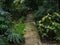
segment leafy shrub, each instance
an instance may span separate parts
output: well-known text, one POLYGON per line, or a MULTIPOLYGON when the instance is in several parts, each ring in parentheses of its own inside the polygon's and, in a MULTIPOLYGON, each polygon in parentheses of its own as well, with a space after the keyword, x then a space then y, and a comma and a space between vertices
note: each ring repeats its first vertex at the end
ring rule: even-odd
POLYGON ((23 35, 15 32, 12 30, 10 29, 6 31, 3 36, 6 37, 9 42, 9 43, 13 43, 14 45, 14 43, 18 44, 26 42, 24 40, 24 39, 23 35))
POLYGON ((9 33, 7 39, 9 40, 9 42, 13 42, 13 43, 24 43, 23 31, 25 27, 24 23, 23 23, 24 17, 21 18, 19 20, 15 20, 12 22, 14 24, 12 25, 11 30, 6 32, 9 33), (11 32, 10 31, 11 31, 11 32), (10 32, 10 33, 9 32, 10 32))
MULTIPOLYGON (((7 12, 3 10, 0 10, 0 35, 4 37, 0 40, 3 40, 1 41, 0 42, 4 43, 6 43, 4 41, 6 40, 2 39, 5 37, 7 40, 8 41, 15 43, 23 43, 24 42, 24 38, 23 37, 22 32, 25 26, 24 25, 22 22, 23 22, 24 16, 22 19, 18 20, 19 22, 17 27, 15 22, 15 25, 13 26, 16 26, 16 29, 14 32, 13 29, 15 28, 11 29, 12 28, 12 24, 13 24, 11 19, 11 15, 7 12)), ((7 43, 8 43, 8 42, 7 41, 7 43)), ((0 43, 0 44, 1 44, 2 43, 0 43)))
POLYGON ((55 13, 51 15, 49 14, 43 17, 39 22, 39 28, 38 26, 39 30, 40 34, 41 32, 42 37, 46 37, 50 39, 50 40, 54 40, 52 39, 56 40, 60 40, 60 14, 56 13, 55 13))
MULTIPOLYGON (((0 10, 0 35, 6 38, 6 39, 8 39, 8 41, 10 41, 10 42, 12 41, 12 42, 14 42, 14 43, 20 43, 20 42, 24 42, 24 39, 23 36, 21 35, 22 34, 22 31, 24 29, 24 24, 22 23, 23 21, 22 21, 24 18, 18 21, 22 22, 18 24, 18 27, 15 24, 14 26, 16 26, 16 31, 13 32, 13 30, 15 28, 11 29, 12 28, 12 25, 13 24, 11 19, 12 19, 10 13, 7 12, 3 10, 0 10), (18 33, 18 34, 17 34, 18 33)), ((15 23, 16 24, 16 23, 15 23)), ((4 39, 3 40, 4 40, 4 39)))
POLYGON ((24 41, 24 40, 23 36, 15 33, 12 33, 8 35, 8 38, 9 42, 18 43, 23 43, 24 41))

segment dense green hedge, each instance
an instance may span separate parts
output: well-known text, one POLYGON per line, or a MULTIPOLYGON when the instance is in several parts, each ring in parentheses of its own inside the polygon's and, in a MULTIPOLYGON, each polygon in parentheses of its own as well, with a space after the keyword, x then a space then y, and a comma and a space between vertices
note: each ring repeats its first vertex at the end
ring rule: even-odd
POLYGON ((42 37, 45 37, 51 40, 54 40, 52 39, 56 40, 60 40, 60 14, 59 14, 55 12, 56 13, 50 14, 52 15, 49 14, 43 17, 39 22, 39 28, 38 26, 39 29, 40 34, 41 32, 42 37))

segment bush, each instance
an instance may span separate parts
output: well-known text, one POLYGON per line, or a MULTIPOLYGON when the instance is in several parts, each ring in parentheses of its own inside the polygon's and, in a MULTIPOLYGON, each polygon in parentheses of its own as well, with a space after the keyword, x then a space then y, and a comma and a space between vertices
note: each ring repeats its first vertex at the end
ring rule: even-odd
MULTIPOLYGON (((23 31, 25 27, 24 22, 24 17, 22 17, 18 20, 16 20, 12 21, 13 24, 11 28, 11 33, 9 33, 8 38, 9 42, 18 43, 16 44, 20 43, 24 43, 23 31)), ((8 32, 9 32, 9 31, 8 30, 8 32)))
POLYGON ((40 34, 41 32, 42 37, 44 37, 45 39, 45 37, 51 40, 60 40, 60 14, 59 14, 55 12, 55 13, 51 15, 49 14, 43 17, 39 22, 39 28, 38 26, 39 29, 40 34))
MULTIPOLYGON (((24 25, 22 22, 23 22, 24 16, 22 19, 18 20, 19 22, 17 27, 15 22, 15 25, 13 26, 16 26, 16 29, 17 30, 13 31, 14 28, 12 29, 13 24, 11 19, 13 18, 10 16, 13 16, 9 13, 3 10, 0 10, 0 35, 4 38, 5 36, 5 38, 9 40, 6 40, 14 43, 23 43, 24 42, 24 38, 23 37, 22 32, 25 26, 24 25)), ((6 41, 4 39, 2 41, 6 41)), ((3 42, 3 43, 4 43, 5 42, 3 42)), ((7 41, 7 43, 8 43, 8 42, 7 41)))

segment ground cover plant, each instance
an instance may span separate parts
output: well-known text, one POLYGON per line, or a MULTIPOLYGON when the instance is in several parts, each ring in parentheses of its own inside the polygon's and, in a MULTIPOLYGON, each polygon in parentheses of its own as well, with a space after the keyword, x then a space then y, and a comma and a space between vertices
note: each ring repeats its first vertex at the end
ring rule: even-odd
POLYGON ((50 14, 49 14, 43 17, 39 22, 39 32, 41 33, 42 37, 44 37, 50 40, 55 40, 53 39, 58 40, 60 40, 60 27, 59 29, 60 25, 60 14, 59 14, 55 12, 56 13, 50 14))

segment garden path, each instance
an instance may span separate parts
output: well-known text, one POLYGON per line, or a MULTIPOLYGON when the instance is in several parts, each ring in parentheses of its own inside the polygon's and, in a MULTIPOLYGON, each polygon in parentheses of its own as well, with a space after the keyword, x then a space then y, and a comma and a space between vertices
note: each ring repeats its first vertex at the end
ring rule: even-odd
POLYGON ((35 23, 33 19, 32 14, 28 14, 27 17, 25 24, 26 25, 24 31, 25 43, 25 45, 42 45, 38 34, 37 29, 35 25, 35 23))

